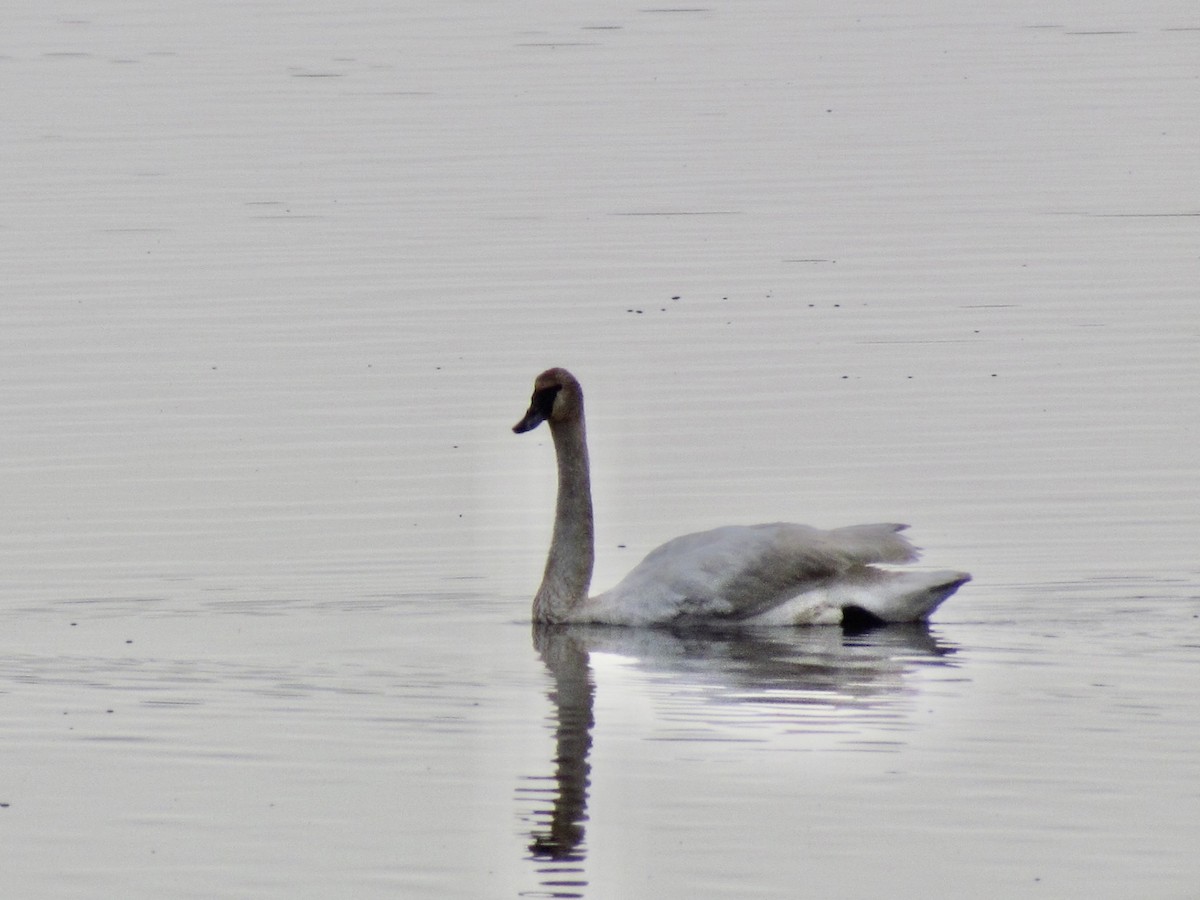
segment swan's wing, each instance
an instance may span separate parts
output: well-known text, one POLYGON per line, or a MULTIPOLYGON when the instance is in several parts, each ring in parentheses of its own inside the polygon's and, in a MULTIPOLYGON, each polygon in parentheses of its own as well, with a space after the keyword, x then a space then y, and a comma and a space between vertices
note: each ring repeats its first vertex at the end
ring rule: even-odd
POLYGON ((738 621, 754 617, 807 590, 821 586, 839 574, 877 562, 901 563, 915 559, 918 551, 899 533, 905 526, 893 524, 862 525, 826 531, 791 523, 776 523, 751 526, 729 526, 679 537, 655 549, 613 589, 588 601, 578 611, 588 620, 635 624, 653 624, 696 619, 738 621))

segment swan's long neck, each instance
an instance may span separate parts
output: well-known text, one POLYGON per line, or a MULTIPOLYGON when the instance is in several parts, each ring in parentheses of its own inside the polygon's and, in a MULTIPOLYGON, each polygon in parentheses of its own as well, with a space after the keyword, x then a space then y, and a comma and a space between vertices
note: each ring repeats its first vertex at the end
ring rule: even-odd
POLYGON ((542 582, 534 598, 533 615, 534 621, 559 622, 565 620, 571 609, 586 599, 594 563, 594 531, 588 454, 584 421, 581 416, 574 421, 553 423, 551 429, 557 457, 558 484, 556 510, 552 541, 542 582))

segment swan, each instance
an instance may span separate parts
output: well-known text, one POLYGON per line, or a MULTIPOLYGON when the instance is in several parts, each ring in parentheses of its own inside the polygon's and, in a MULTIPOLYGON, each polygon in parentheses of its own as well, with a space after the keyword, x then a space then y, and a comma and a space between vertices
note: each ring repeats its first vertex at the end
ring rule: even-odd
POLYGON ((529 409, 512 430, 520 435, 548 422, 556 453, 558 480, 553 534, 542 581, 533 599, 532 615, 535 622, 684 627, 835 625, 853 626, 922 621, 971 577, 959 571, 894 571, 873 564, 912 562, 919 551, 900 532, 908 526, 890 523, 857 525, 827 530, 786 522, 726 527, 680 536, 651 551, 622 581, 604 593, 588 597, 594 559, 594 529, 583 393, 579 381, 564 368, 550 368, 536 377, 529 409))

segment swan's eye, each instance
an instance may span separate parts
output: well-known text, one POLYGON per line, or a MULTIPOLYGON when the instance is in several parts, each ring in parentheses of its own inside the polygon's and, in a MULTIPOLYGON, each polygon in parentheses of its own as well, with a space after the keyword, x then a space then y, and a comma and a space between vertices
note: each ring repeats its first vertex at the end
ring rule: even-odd
POLYGON ((555 399, 561 389, 561 385, 554 385, 534 391, 531 401, 531 408, 537 411, 543 418, 548 419, 552 412, 555 399))

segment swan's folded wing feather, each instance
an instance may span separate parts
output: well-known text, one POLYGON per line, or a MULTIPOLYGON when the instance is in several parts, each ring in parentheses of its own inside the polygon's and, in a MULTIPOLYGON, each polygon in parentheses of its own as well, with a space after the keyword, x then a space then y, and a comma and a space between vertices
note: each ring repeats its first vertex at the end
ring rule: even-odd
POLYGON ((590 600, 578 611, 590 621, 621 621, 631 624, 652 624, 692 619, 739 620, 759 614, 848 570, 878 562, 905 562, 916 558, 917 550, 899 533, 904 526, 892 524, 864 525, 825 531, 790 522, 747 526, 728 526, 677 538, 655 549, 613 589, 590 600))

